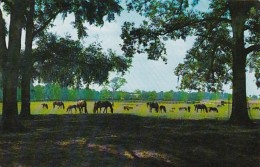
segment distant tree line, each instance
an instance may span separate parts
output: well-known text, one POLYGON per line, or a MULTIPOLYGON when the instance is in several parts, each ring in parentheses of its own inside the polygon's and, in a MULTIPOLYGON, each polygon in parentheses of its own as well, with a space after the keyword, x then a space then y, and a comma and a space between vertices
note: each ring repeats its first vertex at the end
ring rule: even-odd
MULTIPOLYGON (((213 100, 227 100, 231 95, 227 93, 220 93, 198 92, 194 92, 176 91, 176 92, 172 90, 168 91, 162 91, 158 92, 154 91, 148 91, 136 90, 133 92, 119 91, 115 91, 114 98, 113 95, 113 91, 106 87, 99 91, 93 89, 79 88, 73 88, 63 87, 58 84, 47 84, 45 85, 39 85, 31 86, 31 101, 50 101, 55 100, 70 101, 74 101, 82 99, 89 100, 112 100, 112 97, 115 100, 120 100, 124 101, 131 100, 156 101, 156 100, 161 101, 159 100, 168 101, 190 101, 213 100)), ((21 102, 21 90, 22 89, 18 88, 17 96, 17 100, 21 102)), ((3 98, 2 90, 0 90, 0 99, 2 102, 3 98)), ((257 98, 257 96, 251 96, 251 98, 257 98)))

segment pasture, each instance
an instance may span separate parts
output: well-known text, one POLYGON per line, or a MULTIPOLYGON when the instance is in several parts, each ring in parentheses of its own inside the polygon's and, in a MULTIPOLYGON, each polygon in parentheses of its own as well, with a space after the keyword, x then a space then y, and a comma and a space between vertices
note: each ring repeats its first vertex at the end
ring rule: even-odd
MULTIPOLYGON (((214 112, 214 111, 206 113, 207 112, 199 110, 197 113, 195 110, 194 104, 178 103, 160 102, 159 105, 164 105, 166 108, 166 113, 160 111, 157 113, 153 109, 151 113, 145 102, 115 102, 113 107, 114 109, 114 113, 119 114, 128 114, 146 117, 156 117, 172 119, 195 120, 207 119, 218 120, 226 120, 230 117, 231 111, 231 104, 226 104, 223 106, 217 107, 218 112, 214 112), (183 107, 187 107, 190 106, 190 112, 183 110, 180 111, 179 108, 183 107), (123 109, 126 105, 132 109, 127 110, 123 109)), ((75 105, 77 102, 64 101, 65 109, 56 107, 54 109, 52 102, 32 102, 31 105, 31 113, 34 115, 38 115, 55 114, 59 115, 64 114, 68 114, 67 109, 68 105, 75 105), (48 104, 48 109, 42 107, 42 103, 48 104)), ((260 101, 250 107, 249 114, 250 118, 256 120, 260 120, 260 110, 256 109, 251 109, 255 107, 260 107, 260 101)), ((88 114, 93 114, 94 102, 92 101, 87 101, 87 106, 88 114)), ((216 107, 219 103, 215 101, 210 101, 206 103, 206 107, 216 107)), ((79 110, 75 113, 75 109, 72 109, 72 114, 79 114, 79 110)), ((2 105, 0 102, 0 113, 2 113, 2 105)), ((20 111, 20 103, 18 103, 18 107, 20 111)), ((111 114, 109 108, 108 109, 108 114, 111 114)))
MULTIPOLYGON (((72 105, 76 102, 65 102, 65 109, 53 109, 51 102, 47 102, 48 109, 42 107, 41 102, 33 102, 31 105, 32 113, 35 117, 31 120, 22 120, 23 124, 29 128, 30 132, 15 134, 0 134, 0 166, 98 166, 110 167, 133 166, 156 166, 169 167, 178 166, 243 166, 258 167, 260 164, 260 143, 259 135, 260 131, 259 122, 259 111, 252 110, 250 114, 256 122, 256 126, 252 128, 233 126, 229 125, 226 121, 229 115, 228 106, 221 106, 218 113, 214 112, 207 113, 194 111, 194 106, 190 104, 191 108, 191 112, 183 111, 179 111, 178 108, 187 106, 189 104, 177 104, 161 103, 167 107, 167 113, 161 113, 149 112, 145 103, 134 103, 116 102, 114 106, 114 112, 112 115, 108 110, 108 114, 93 114, 93 102, 87 102, 89 114, 73 114, 69 114, 65 111, 68 105, 72 105), (128 110, 124 110, 124 106, 132 107, 128 110), (170 111, 173 107, 176 110, 170 111)), ((216 104, 212 103, 206 106, 213 106, 216 104)))

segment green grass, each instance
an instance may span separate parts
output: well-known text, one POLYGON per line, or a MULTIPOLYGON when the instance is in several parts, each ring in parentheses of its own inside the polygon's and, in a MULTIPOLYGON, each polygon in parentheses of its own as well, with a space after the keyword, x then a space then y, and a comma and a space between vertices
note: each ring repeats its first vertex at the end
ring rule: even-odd
MULTIPOLYGON (((224 120, 228 120, 230 116, 231 112, 231 105, 226 105, 218 108, 219 112, 218 113, 214 112, 195 112, 194 109, 194 105, 192 104, 174 104, 160 103, 160 105, 165 105, 167 109, 167 113, 160 113, 162 112, 157 113, 154 111, 150 113, 145 103, 137 103, 115 102, 114 107, 114 113, 119 113, 128 114, 147 117, 147 116, 156 117, 160 117, 172 119, 185 119, 192 120, 209 119, 224 120), (190 113, 186 111, 179 111, 178 108, 181 107, 186 107, 188 106, 192 107, 191 108, 191 112, 190 113), (126 105, 133 107, 134 108, 126 112, 122 107, 126 105), (175 110, 171 111, 172 108, 175 108, 175 110)), ((65 109, 58 109, 57 106, 54 110, 51 102, 44 102, 48 104, 49 108, 50 109, 43 109, 41 105, 42 102, 32 102, 31 105, 31 111, 33 115, 44 114, 59 114, 57 115, 64 114, 68 114, 66 111, 67 106, 70 105, 75 104, 75 102, 64 102, 65 104, 65 109)), ((260 111, 258 110, 249 110, 249 115, 251 119, 259 120, 260 118, 260 111)), ((93 114, 93 106, 94 102, 90 101, 92 102, 87 102, 88 107, 88 112, 89 114, 93 114)), ((215 107, 216 103, 214 101, 210 101, 212 102, 206 103, 207 107, 215 107)), ((0 103, 0 114, 2 108, 0 103)), ((20 102, 18 105, 20 111, 20 102)), ((260 108, 260 101, 258 105, 260 108)), ((73 114, 75 114, 75 112, 73 109, 73 114)), ((107 113, 110 113, 109 109, 107 113)), ((77 111, 77 114, 79 114, 79 111, 77 111)))

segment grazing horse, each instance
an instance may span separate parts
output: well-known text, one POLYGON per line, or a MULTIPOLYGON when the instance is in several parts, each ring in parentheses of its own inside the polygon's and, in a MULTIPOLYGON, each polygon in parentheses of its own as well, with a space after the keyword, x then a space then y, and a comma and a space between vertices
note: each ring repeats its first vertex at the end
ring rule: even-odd
POLYGON ((72 113, 72 109, 74 109, 76 114, 77 109, 77 105, 69 105, 67 108, 67 112, 70 113, 72 113))
POLYGON ((260 110, 260 107, 253 107, 252 110, 260 110))
POLYGON ((172 107, 171 110, 173 113, 175 109, 175 107, 172 107))
POLYGON ((179 107, 179 111, 187 111, 188 110, 187 107, 179 107))
POLYGON ((218 112, 218 109, 215 107, 209 107, 209 112, 213 111, 218 112))
POLYGON ((152 112, 153 107, 157 113, 159 109, 159 104, 155 102, 147 102, 147 107, 149 107, 149 111, 152 112))
POLYGON ((166 112, 166 107, 163 105, 162 105, 159 107, 161 112, 164 111, 162 112, 166 112))
POLYGON ((48 109, 48 104, 44 103, 40 104, 42 105, 42 108, 44 108, 48 109))
POLYGON ((87 104, 85 100, 81 100, 76 102, 78 103, 76 105, 80 112, 81 115, 82 112, 84 107, 84 112, 87 113, 88 113, 87 108, 87 104))
POLYGON ((133 107, 127 106, 122 107, 124 108, 124 110, 130 111, 128 110, 133 109, 133 107))
POLYGON ((199 109, 202 111, 204 111, 205 109, 206 113, 208 112, 207 108, 205 104, 197 104, 193 106, 195 106, 195 111, 197 111, 197 113, 199 109))
POLYGON ((61 101, 54 101, 53 104, 53 110, 57 104, 58 108, 63 107, 64 110, 65 108, 64 103, 61 101))
POLYGON ((101 109, 104 108, 103 113, 105 113, 106 112, 107 114, 107 108, 110 107, 111 114, 112 112, 113 114, 113 106, 111 102, 107 101, 98 101, 94 103, 93 113, 98 113, 98 109, 100 109, 100 113, 101 113, 101 109))

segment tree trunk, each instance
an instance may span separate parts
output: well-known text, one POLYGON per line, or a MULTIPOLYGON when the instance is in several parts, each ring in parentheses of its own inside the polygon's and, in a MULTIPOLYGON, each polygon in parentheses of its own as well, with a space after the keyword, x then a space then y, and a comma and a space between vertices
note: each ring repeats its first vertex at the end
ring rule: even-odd
POLYGON ((246 70, 245 72, 246 64, 246 56, 244 40, 244 26, 246 18, 246 14, 249 8, 248 7, 244 2, 235 2, 233 1, 229 3, 231 14, 232 21, 233 41, 232 55, 233 59, 233 63, 232 67, 233 73, 233 81, 232 79, 233 87, 233 92, 232 111, 230 119, 231 124, 242 125, 247 125, 252 123, 252 122, 249 117, 247 109, 246 85, 246 70))
POLYGON ((22 68, 22 72, 21 91, 21 110, 20 117, 24 118, 28 118, 31 116, 30 103, 30 92, 32 69, 33 62, 32 51, 33 34, 34 28, 33 22, 35 1, 33 0, 31 0, 30 3, 30 11, 27 16, 26 28, 25 51, 23 58, 22 68))
POLYGON ((30 105, 30 86, 31 76, 28 71, 28 74, 22 74, 21 89, 21 108, 20 117, 25 118, 30 118, 31 114, 30 105))
POLYGON ((18 118, 17 95, 18 73, 19 61, 20 57, 21 41, 21 35, 23 16, 23 9, 24 1, 20 0, 21 1, 14 1, 13 3, 13 7, 11 10, 11 15, 9 33, 9 39, 8 50, 7 54, 6 61, 4 64, 3 73, 3 108, 2 125, 3 131, 14 132, 24 130, 23 126, 18 118))

